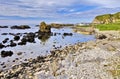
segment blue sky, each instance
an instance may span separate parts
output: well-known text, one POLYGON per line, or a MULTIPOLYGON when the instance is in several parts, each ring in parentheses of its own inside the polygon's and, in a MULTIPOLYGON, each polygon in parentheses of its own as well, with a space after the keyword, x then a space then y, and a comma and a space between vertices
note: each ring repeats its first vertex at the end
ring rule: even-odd
POLYGON ((119 6, 120 0, 0 0, 0 23, 1 25, 6 24, 38 24, 42 21, 46 21, 48 23, 54 22, 61 23, 72 23, 89 22, 93 22, 91 21, 95 18, 94 17, 101 14, 112 13, 120 12, 120 4, 119 6))

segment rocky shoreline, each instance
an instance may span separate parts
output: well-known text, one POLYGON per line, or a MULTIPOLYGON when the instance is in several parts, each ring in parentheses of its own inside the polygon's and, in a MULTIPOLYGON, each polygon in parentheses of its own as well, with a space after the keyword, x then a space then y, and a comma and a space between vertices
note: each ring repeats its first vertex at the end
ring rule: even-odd
POLYGON ((89 42, 74 44, 76 45, 67 46, 61 50, 55 50, 51 51, 51 54, 47 56, 38 56, 37 58, 33 59, 28 59, 28 61, 24 63, 22 63, 18 65, 13 65, 11 69, 5 70, 1 70, 0 73, 0 79, 116 79, 114 78, 119 79, 120 77, 120 69, 119 71, 120 65, 120 43, 120 33, 118 32, 113 33, 111 32, 107 33, 99 32, 100 33, 96 33, 96 38, 99 38, 94 41, 89 41, 89 42))

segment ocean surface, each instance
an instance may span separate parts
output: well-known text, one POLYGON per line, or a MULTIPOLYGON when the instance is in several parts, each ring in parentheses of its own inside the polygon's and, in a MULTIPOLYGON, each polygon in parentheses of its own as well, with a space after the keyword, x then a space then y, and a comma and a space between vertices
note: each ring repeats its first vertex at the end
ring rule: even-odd
MULTIPOLYGON (((7 69, 9 67, 13 64, 17 64, 21 62, 24 62, 25 59, 34 58, 36 58, 38 56, 44 56, 49 54, 51 50, 60 49, 62 50, 63 47, 76 44, 76 43, 85 42, 92 40, 96 40, 95 39, 94 35, 87 35, 76 33, 75 33, 71 27, 62 27, 64 28, 55 29, 57 28, 52 28, 51 30, 54 35, 56 32, 56 35, 44 37, 44 39, 41 39, 35 38, 35 43, 28 43, 25 45, 21 45, 23 46, 18 45, 14 47, 8 47, 0 49, 0 53, 3 50, 8 51, 12 50, 14 54, 13 55, 9 57, 10 56, 6 57, 1 57, 0 55, 0 64, 3 64, 5 61, 5 65, 7 69), (64 36, 63 33, 72 33, 73 35, 64 36), (22 52, 21 56, 16 54, 20 52, 22 52), (17 60, 15 61, 13 63, 13 60, 17 60), (17 58, 18 60, 15 59, 17 58)), ((22 33, 21 37, 21 39, 24 34, 24 33, 37 32, 39 29, 39 27, 33 26, 31 26, 31 29, 10 29, 10 27, 8 28, 0 28, 0 43, 2 43, 2 42, 5 38, 9 38, 9 40, 6 44, 10 44, 9 43, 10 40, 13 40, 14 36, 9 34, 7 35, 2 35, 2 33, 14 33, 14 34, 18 33, 22 33)), ((0 68, 1 70, 3 66, 0 66, 0 68)), ((20 40, 16 42, 16 43, 20 41, 20 40)))

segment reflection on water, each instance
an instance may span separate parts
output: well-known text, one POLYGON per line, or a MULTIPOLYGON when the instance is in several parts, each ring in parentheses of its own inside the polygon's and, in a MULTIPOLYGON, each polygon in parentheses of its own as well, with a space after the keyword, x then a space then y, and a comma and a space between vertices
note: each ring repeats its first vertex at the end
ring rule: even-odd
POLYGON ((42 42, 46 42, 50 37, 51 33, 46 33, 42 34, 38 34, 38 39, 42 41, 42 42))
POLYGON ((66 27, 59 29, 52 28, 51 31, 53 33, 40 34, 35 32, 37 32, 39 28, 40 27, 32 27, 31 29, 21 30, 6 28, 0 28, 0 43, 6 38, 9 38, 9 41, 5 44, 9 44, 12 39, 13 41, 14 36, 9 34, 10 33, 17 34, 17 33, 19 34, 20 32, 20 40, 18 41, 14 41, 17 45, 18 43, 26 33, 30 33, 31 32, 36 33, 37 37, 35 37, 35 43, 31 43, 27 42, 26 45, 18 45, 15 47, 8 47, 0 49, 0 53, 3 50, 9 51, 13 51, 14 54, 10 57, 8 57, 4 58, 0 57, 0 64, 4 62, 9 66, 14 63, 19 63, 21 61, 26 60, 24 59, 34 58, 40 55, 45 55, 49 54, 51 50, 63 47, 70 45, 72 45, 79 42, 85 42, 91 40, 95 40, 94 35, 86 35, 80 34, 73 32, 73 29, 69 27, 66 27), (1 35, 3 33, 9 33, 6 35, 1 35), (15 60, 17 61, 15 62, 12 61, 16 59, 17 59, 19 60, 15 60), (22 54, 20 55, 17 54, 19 53, 22 52, 22 54))

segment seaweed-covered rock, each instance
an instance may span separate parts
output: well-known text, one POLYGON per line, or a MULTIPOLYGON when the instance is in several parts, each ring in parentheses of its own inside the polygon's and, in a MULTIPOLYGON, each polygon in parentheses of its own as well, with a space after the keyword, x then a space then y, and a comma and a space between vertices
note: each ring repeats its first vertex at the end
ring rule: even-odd
POLYGON ((39 28, 41 29, 38 31, 45 33, 50 33, 51 31, 51 26, 46 24, 45 22, 41 22, 39 28))

